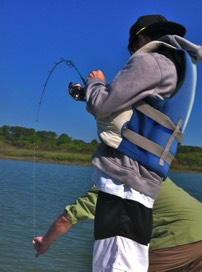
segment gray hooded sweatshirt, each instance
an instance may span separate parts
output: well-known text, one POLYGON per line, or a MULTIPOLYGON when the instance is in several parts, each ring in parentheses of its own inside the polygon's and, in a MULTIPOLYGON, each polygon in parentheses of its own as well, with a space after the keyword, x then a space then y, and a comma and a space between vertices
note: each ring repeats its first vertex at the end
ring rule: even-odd
MULTIPOLYGON (((163 99, 169 98, 176 88, 177 82, 177 75, 176 68, 173 62, 165 56, 156 52, 155 51, 161 43, 169 47, 170 45, 187 51, 190 55, 195 63, 202 59, 202 46, 196 45, 183 38, 174 35, 163 37, 157 41, 152 42, 143 47, 131 56, 127 63, 107 87, 100 79, 88 79, 86 87, 86 100, 88 110, 94 115, 96 119, 108 119, 117 112, 123 111, 137 102, 148 97, 163 99)), ((153 198, 157 197, 163 179, 155 173, 148 170, 137 162, 113 148, 103 143, 101 143, 96 151, 93 155, 92 161, 93 165, 113 178, 118 180, 138 191, 153 198)))

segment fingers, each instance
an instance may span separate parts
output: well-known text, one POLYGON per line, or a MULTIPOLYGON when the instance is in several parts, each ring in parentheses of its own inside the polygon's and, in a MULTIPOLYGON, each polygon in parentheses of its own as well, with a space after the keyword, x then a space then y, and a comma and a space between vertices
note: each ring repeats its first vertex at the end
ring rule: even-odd
POLYGON ((101 70, 96 70, 98 71, 93 71, 89 74, 88 78, 97 78, 101 80, 105 83, 106 83, 106 79, 104 75, 101 70))
POLYGON ((35 237, 37 238, 33 239, 32 243, 36 251, 36 255, 35 255, 37 259, 42 253, 41 251, 42 243, 42 237, 35 237))
POLYGON ((38 252, 35 254, 36 259, 37 258, 43 253, 38 252))

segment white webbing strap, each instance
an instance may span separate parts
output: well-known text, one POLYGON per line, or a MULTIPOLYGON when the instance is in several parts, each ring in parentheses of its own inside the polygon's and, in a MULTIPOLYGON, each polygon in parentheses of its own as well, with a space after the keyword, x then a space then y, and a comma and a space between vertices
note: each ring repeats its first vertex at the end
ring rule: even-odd
POLYGON ((142 136, 127 128, 124 128, 123 133, 124 138, 141 148, 155 155, 160 158, 164 154, 164 156, 163 160, 161 160, 160 159, 159 164, 162 165, 161 163, 165 161, 170 165, 174 157, 168 150, 167 154, 165 154, 164 153, 164 148, 152 141, 142 136))
POLYGON ((159 163, 162 167, 164 163, 164 160, 165 162, 167 156, 168 156, 170 148, 175 138, 177 138, 178 133, 182 123, 182 122, 181 118, 178 122, 176 127, 169 139, 166 145, 162 154, 161 154, 159 163))
POLYGON ((159 165, 163 166, 165 161, 170 165, 174 157, 169 151, 174 140, 176 138, 180 144, 182 141, 182 134, 180 130, 180 128, 182 124, 182 120, 180 119, 177 124, 177 125, 174 124, 168 116, 162 113, 143 101, 140 101, 135 104, 135 108, 139 111, 147 116, 164 127, 168 128, 168 129, 173 131, 165 147, 163 147, 156 143, 139 134, 138 134, 131 130, 126 127, 123 132, 123 136, 128 140, 139 147, 155 155, 160 158, 159 161, 159 165))
MULTIPOLYGON (((159 111, 143 101, 139 101, 134 105, 136 109, 144 114, 156 122, 165 127, 173 131, 177 130, 176 129, 176 126, 167 115, 164 114, 159 111)), ((182 141, 182 134, 179 129, 178 129, 175 134, 175 136, 180 144, 182 141)))

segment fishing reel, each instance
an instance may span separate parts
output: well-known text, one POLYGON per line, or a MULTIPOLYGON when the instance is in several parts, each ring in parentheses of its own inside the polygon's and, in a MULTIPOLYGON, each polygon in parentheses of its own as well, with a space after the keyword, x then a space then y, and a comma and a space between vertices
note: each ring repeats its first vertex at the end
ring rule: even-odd
POLYGON ((69 85, 69 93, 73 98, 74 100, 79 101, 85 101, 85 91, 79 83, 74 83, 70 82, 69 85))

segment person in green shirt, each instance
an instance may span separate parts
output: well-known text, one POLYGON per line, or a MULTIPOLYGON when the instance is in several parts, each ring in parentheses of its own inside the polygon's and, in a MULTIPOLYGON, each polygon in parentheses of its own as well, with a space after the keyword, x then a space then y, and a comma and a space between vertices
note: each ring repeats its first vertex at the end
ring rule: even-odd
MULTIPOLYGON (((153 228, 152 237, 150 245, 149 258, 149 272, 198 272, 202 271, 202 233, 201 229, 202 225, 202 203, 191 196, 181 188, 176 185, 168 178, 163 183, 160 192, 154 204, 153 217, 153 228)), ((89 219, 94 219, 95 209, 98 192, 96 186, 93 186, 91 190, 81 197, 72 205, 67 205, 65 208, 65 212, 55 221, 47 232, 43 237, 36 237, 33 241, 37 257, 46 252, 54 240, 66 232, 74 225, 82 221, 89 219)))

